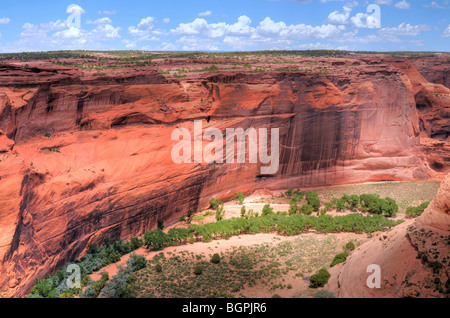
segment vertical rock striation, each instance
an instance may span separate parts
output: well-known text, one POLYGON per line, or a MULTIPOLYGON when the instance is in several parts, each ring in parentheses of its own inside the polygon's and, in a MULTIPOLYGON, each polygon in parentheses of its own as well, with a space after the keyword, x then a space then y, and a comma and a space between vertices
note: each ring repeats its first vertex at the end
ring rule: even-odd
POLYGON ((232 197, 234 192, 242 191, 248 193, 255 190, 321 186, 359 182, 389 180, 415 180, 435 177, 437 172, 430 168, 420 143, 420 128, 413 83, 404 71, 394 65, 366 62, 357 60, 354 73, 325 75, 294 72, 249 73, 234 71, 208 72, 178 80, 165 78, 155 71, 130 74, 125 77, 82 79, 76 71, 47 66, 29 71, 6 65, 1 66, 0 91, 0 289, 7 289, 7 295, 22 296, 31 289, 34 279, 52 273, 65 263, 81 254, 88 244, 138 235, 155 228, 158 218, 172 224, 191 208, 197 209, 206 208, 212 195, 224 200, 232 197), (214 127, 225 132, 226 128, 280 128, 280 166, 276 175, 260 175, 261 164, 173 164, 171 151, 176 142, 171 140, 172 131, 179 126, 193 131, 193 120, 203 120, 203 129, 214 127))

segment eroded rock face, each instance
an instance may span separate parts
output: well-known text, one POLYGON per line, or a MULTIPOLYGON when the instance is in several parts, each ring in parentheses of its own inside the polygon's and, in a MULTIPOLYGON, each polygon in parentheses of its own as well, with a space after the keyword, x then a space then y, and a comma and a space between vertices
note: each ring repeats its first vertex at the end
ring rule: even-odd
POLYGON ((355 69, 349 74, 324 75, 295 72, 248 73, 237 71, 225 71, 196 74, 181 80, 168 79, 156 72, 135 72, 124 77, 82 78, 76 71, 48 66, 30 71, 4 65, 0 84, 0 128, 3 132, 0 142, 5 151, 0 156, 0 273, 0 289, 6 289, 8 296, 20 296, 29 291, 35 278, 43 277, 82 253, 88 244, 135 236, 156 227, 157 220, 162 219, 169 224, 175 222, 190 209, 207 208, 210 198, 230 199, 238 190, 247 193, 259 189, 275 189, 320 186, 369 181, 426 179, 440 175, 429 166, 420 143, 420 129, 413 83, 400 68, 379 61, 354 59, 350 61, 355 69), (172 147, 178 142, 170 140, 173 129, 183 126, 192 132, 195 119, 203 121, 203 131, 213 126, 225 132, 226 128, 280 128, 280 167, 276 175, 260 175, 261 164, 174 164, 171 157, 172 147))
POLYGON ((432 170, 445 175, 449 171, 450 163, 450 90, 448 85, 444 82, 427 77, 423 77, 431 70, 440 70, 436 74, 444 73, 449 71, 450 57, 446 56, 439 57, 428 57, 416 59, 412 62, 408 60, 388 58, 386 62, 400 70, 407 76, 410 81, 415 100, 419 121, 422 151, 426 157, 428 163, 432 170))
POLYGON ((350 255, 346 262, 330 269, 331 277, 326 288, 332 291, 339 297, 345 298, 364 297, 370 298, 375 297, 444 297, 446 289, 445 284, 449 280, 450 238, 450 173, 442 182, 435 198, 421 216, 416 219, 407 221, 396 227, 386 234, 381 235, 362 245, 350 255), (381 268, 381 288, 368 288, 367 279, 372 272, 367 273, 367 267, 374 263, 381 268))
POLYGON ((450 88, 450 67, 449 69, 450 61, 450 57, 447 55, 443 55, 439 56, 435 56, 415 59, 413 62, 418 70, 429 82, 446 86, 448 88, 450 88))

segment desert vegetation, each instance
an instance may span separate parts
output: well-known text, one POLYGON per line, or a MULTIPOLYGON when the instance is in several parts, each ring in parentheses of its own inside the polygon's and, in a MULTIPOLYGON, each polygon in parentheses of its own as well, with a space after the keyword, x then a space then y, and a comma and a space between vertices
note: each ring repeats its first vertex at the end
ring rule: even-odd
MULTIPOLYGON (((187 77, 190 73, 213 72, 224 70, 242 70, 248 73, 265 73, 271 71, 286 73, 314 73, 325 76, 337 73, 352 71, 354 66, 347 63, 338 66, 327 63, 325 59, 330 57, 339 58, 351 58, 355 56, 370 56, 380 52, 354 52, 335 50, 298 50, 280 51, 276 50, 264 51, 210 53, 206 52, 174 52, 142 51, 133 50, 127 51, 104 51, 69 50, 65 51, 37 52, 10 53, 0 54, 0 61, 27 63, 21 65, 26 69, 33 68, 29 63, 40 61, 49 62, 62 67, 75 69, 82 72, 81 77, 89 76, 100 77, 108 76, 110 72, 125 70, 125 74, 140 69, 152 69, 165 76, 181 79, 187 77)), ((417 52, 413 57, 432 56, 436 53, 423 53, 417 52)), ((404 52, 383 53, 395 56, 403 56, 404 52)))
MULTIPOLYGON (((211 275, 219 275, 217 271, 222 271, 224 276, 234 266, 240 266, 226 255, 219 253, 212 254, 208 260, 205 256, 179 255, 175 258, 169 257, 162 263, 163 256, 157 257, 148 264, 145 259, 139 258, 140 266, 130 265, 121 267, 116 276, 108 277, 105 272, 97 282, 90 279, 89 275, 95 272, 100 272, 104 267, 117 262, 124 256, 142 247, 154 251, 164 251, 166 248, 194 244, 198 242, 210 242, 248 234, 271 233, 287 237, 298 237, 302 234, 311 233, 365 233, 370 235, 375 232, 387 230, 401 223, 402 219, 392 219, 398 210, 398 205, 394 199, 387 197, 383 198, 378 194, 345 194, 335 197, 328 198, 318 191, 302 191, 298 189, 289 189, 276 196, 272 196, 272 200, 284 200, 289 203, 288 211, 275 211, 271 203, 266 203, 258 213, 242 204, 246 196, 239 192, 235 193, 235 201, 240 207, 239 217, 231 216, 225 219, 226 211, 225 203, 216 198, 210 199, 210 210, 196 214, 191 208, 180 222, 183 226, 164 229, 163 222, 159 222, 156 230, 146 232, 142 237, 134 237, 127 241, 119 240, 112 243, 106 240, 102 246, 91 244, 83 257, 67 264, 55 274, 44 279, 36 280, 35 285, 29 296, 50 298, 57 297, 161 297, 157 289, 148 290, 154 277, 143 287, 143 272, 161 273, 161 277, 167 279, 172 276, 165 277, 163 273, 174 264, 191 264, 182 267, 199 280, 205 279, 211 275), (64 283, 68 276, 67 267, 72 264, 80 265, 82 277, 81 289, 68 288, 64 283), (202 223, 202 219, 216 215, 215 222, 202 223), (331 215, 327 213, 332 210, 348 212, 341 215, 331 215)), ((324 270, 344 262, 351 251, 355 249, 355 242, 349 240, 341 251, 334 249, 335 254, 327 254, 328 261, 319 263, 308 271, 314 279, 308 281, 311 288, 321 287, 327 276, 324 270)), ((199 297, 213 296, 236 297, 243 286, 253 286, 246 280, 239 284, 235 283, 226 290, 203 292, 199 297)), ((407 209, 406 215, 411 217, 420 215, 429 203, 424 203, 407 209)), ((183 290, 173 291, 172 296, 180 296, 183 290)), ((131 262, 136 262, 135 254, 131 262)), ((327 297, 318 293, 317 297, 327 297)))
MULTIPOLYGON (((295 214, 290 216, 285 213, 275 213, 271 210, 270 205, 265 205, 266 214, 249 218, 244 217, 227 219, 201 225, 194 224, 187 228, 172 228, 166 233, 160 229, 145 233, 144 239, 134 238, 129 241, 118 240, 111 244, 107 243, 100 247, 94 244, 90 245, 86 255, 74 262, 81 268, 83 287, 87 287, 89 283, 87 275, 99 270, 105 266, 119 261, 122 256, 144 245, 150 249, 161 250, 169 246, 177 246, 198 241, 208 242, 218 239, 225 239, 237 235, 276 232, 281 235, 293 236, 312 230, 322 233, 337 233, 341 232, 370 233, 387 229, 399 224, 401 221, 390 220, 381 215, 365 216, 361 214, 355 214, 333 217, 328 215, 314 216, 295 214)), ((43 280, 37 280, 36 285, 29 297, 42 297, 47 298, 72 296, 80 293, 80 290, 69 289, 65 284, 67 277, 66 266, 55 275, 43 280)), ((117 280, 128 286, 134 277, 130 275, 133 271, 127 267, 119 271, 117 280)), ((94 294, 91 289, 97 290, 92 285, 85 296, 94 294)), ((104 295, 117 296, 114 292, 109 291, 104 295)), ((197 269, 197 275, 201 275, 201 271, 197 269)), ((134 295, 127 292, 122 295, 134 295)), ((114 290, 120 288, 114 286, 114 290)))
POLYGON ((428 206, 430 202, 428 201, 425 202, 417 206, 408 207, 406 210, 406 215, 413 218, 416 217, 420 216, 423 212, 428 206))
POLYGON ((329 236, 318 236, 310 234, 303 237, 294 237, 289 240, 279 242, 276 236, 270 241, 248 246, 232 246, 214 254, 214 249, 220 246, 210 246, 211 259, 206 252, 197 253, 184 249, 158 253, 150 260, 148 267, 136 273, 137 279, 135 283, 139 297, 166 297, 170 298, 185 297, 201 298, 212 297, 246 297, 258 290, 264 290, 271 295, 290 295, 294 297, 303 297, 305 292, 297 287, 305 287, 308 295, 313 296, 319 286, 313 286, 309 290, 310 278, 323 267, 327 267, 333 256, 337 252, 338 240, 336 234, 329 236), (220 262, 212 262, 214 258, 220 256, 220 262), (154 270, 158 265, 161 271, 154 270))

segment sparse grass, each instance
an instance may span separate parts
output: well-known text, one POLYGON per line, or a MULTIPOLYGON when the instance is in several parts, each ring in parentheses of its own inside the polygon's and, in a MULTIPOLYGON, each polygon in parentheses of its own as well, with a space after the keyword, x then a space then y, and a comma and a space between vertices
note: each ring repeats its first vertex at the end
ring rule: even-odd
POLYGON ((322 202, 329 202, 333 197, 338 197, 344 194, 354 194, 359 195, 367 193, 376 194, 380 195, 380 197, 389 197, 395 200, 402 212, 408 207, 412 205, 417 205, 423 202, 432 200, 435 196, 440 185, 440 181, 414 181, 412 182, 386 182, 382 183, 360 184, 333 186, 316 190, 317 191, 322 202))
POLYGON ((205 254, 196 254, 192 252, 184 251, 173 253, 168 257, 161 253, 149 261, 150 266, 136 273, 137 278, 136 285, 138 297, 147 298, 196 298, 219 297, 229 298, 247 296, 252 287, 257 286, 264 289, 268 295, 277 293, 281 290, 289 290, 294 294, 299 292, 298 285, 303 279, 303 274, 311 275, 322 267, 327 267, 341 247, 336 235, 319 236, 311 234, 287 241, 277 242, 267 242, 250 246, 236 246, 220 253, 221 262, 217 263, 207 262, 205 254), (156 273, 153 268, 159 264, 163 268, 163 272, 156 273), (202 267, 201 274, 194 274, 194 268, 202 267), (289 278, 289 283, 285 280, 289 278))
MULTIPOLYGON (((147 270, 142 270, 137 274, 138 297, 241 297, 247 288, 263 286, 272 294, 279 290, 292 290, 292 295, 300 297, 313 297, 314 293, 303 290, 299 291, 295 289, 296 284, 289 281, 291 288, 285 281, 288 277, 301 280, 306 278, 322 267, 328 267, 337 253, 342 251, 342 245, 335 242, 339 232, 371 233, 375 231, 382 231, 401 222, 387 219, 380 215, 363 217, 360 213, 334 217, 327 215, 316 217, 297 214, 288 216, 286 212, 271 212, 265 216, 227 219, 218 222, 190 226, 188 236, 184 243, 202 240, 206 242, 243 234, 275 232, 280 235, 288 236, 299 235, 291 240, 277 244, 276 240, 272 242, 250 247, 235 247, 230 251, 220 253, 220 262, 216 264, 203 254, 197 255, 185 252, 174 253, 167 259, 162 256, 154 258, 147 270), (203 268, 201 274, 194 275, 193 270, 197 264, 203 268), (331 233, 323 236, 315 236, 307 231, 331 233), (323 237, 331 239, 328 243, 323 237)), ((416 200, 433 198, 439 185, 439 181, 422 181, 416 182, 365 184, 338 186, 317 190, 320 198, 325 201, 343 194, 350 193, 354 194, 373 193, 394 198, 408 206, 416 200)), ((289 202, 289 198, 294 197, 303 200, 303 192, 297 190, 284 193, 283 196, 268 198, 289 202)), ((215 215, 213 211, 207 211, 202 214, 193 215, 191 210, 189 214, 196 220, 202 220, 207 216, 215 215)), ((442 257, 433 258, 431 267, 435 272, 440 270, 436 264, 442 257)), ((355 246, 353 242, 344 246, 351 251, 355 246)), ((211 203, 222 203, 216 199, 211 203)))

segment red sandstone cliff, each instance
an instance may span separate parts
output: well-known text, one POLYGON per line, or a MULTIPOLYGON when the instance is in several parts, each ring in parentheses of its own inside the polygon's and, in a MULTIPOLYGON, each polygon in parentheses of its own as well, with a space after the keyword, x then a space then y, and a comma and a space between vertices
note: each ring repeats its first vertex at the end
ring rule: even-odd
MULTIPOLYGON (((445 165, 436 171, 427 160, 420 139, 420 113, 416 108, 418 84, 397 64, 354 59, 352 72, 340 72, 336 63, 336 74, 322 75, 316 73, 288 72, 251 73, 228 71, 194 74, 183 79, 168 79, 154 71, 144 71, 122 76, 84 78, 76 71, 48 65, 26 69, 6 64, 0 67, 0 275, 0 289, 7 289, 7 295, 21 296, 29 290, 35 278, 44 276, 78 255, 92 242, 100 243, 107 237, 113 240, 139 234, 155 227, 158 219, 173 223, 190 208, 205 208, 212 195, 227 200, 237 191, 249 192, 259 188, 274 189, 317 186, 381 180, 418 180, 436 176, 446 169, 445 165), (192 131, 194 119, 203 119, 203 130, 213 126, 222 130, 233 127, 280 128, 280 169, 275 176, 260 176, 260 164, 174 164, 170 156, 172 147, 171 134, 176 127, 185 127, 192 131)), ((430 98, 431 107, 435 107, 436 100, 430 98)))

